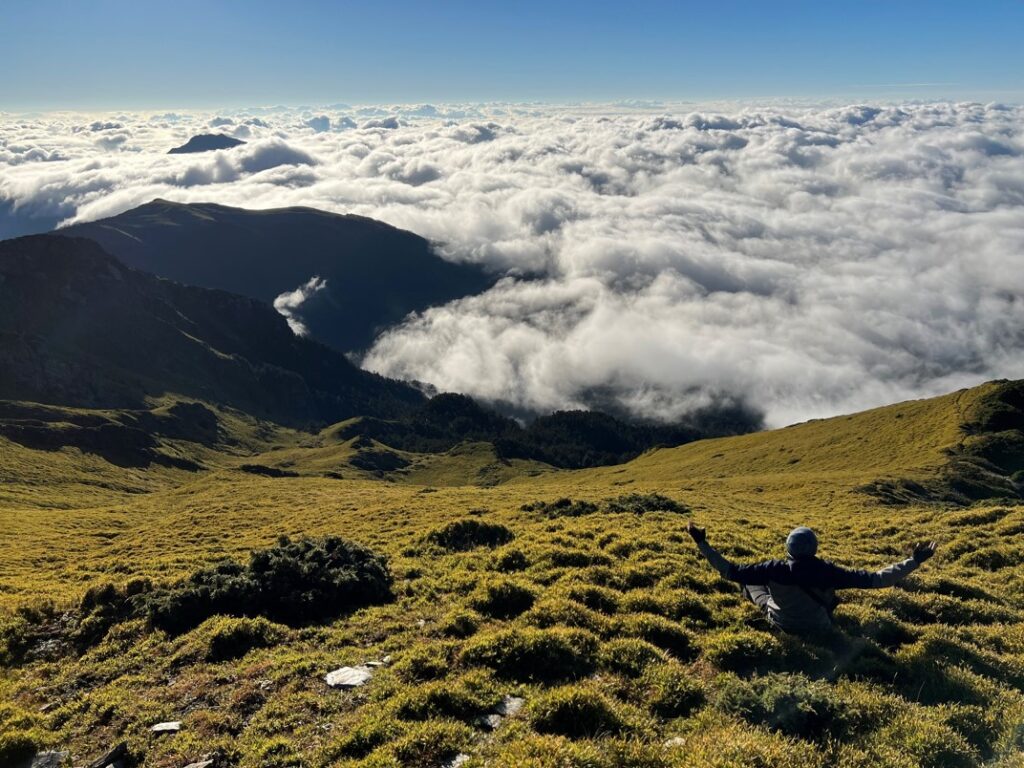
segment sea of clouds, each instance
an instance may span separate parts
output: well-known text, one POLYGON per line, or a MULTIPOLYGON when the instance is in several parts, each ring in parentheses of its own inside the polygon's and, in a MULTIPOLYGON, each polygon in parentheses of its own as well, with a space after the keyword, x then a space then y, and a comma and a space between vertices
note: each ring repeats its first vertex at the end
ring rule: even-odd
MULTIPOLYGON (((503 277, 491 291, 430 310, 385 333, 363 359, 364 367, 533 412, 599 405, 646 417, 673 419, 713 402, 732 399, 762 409, 771 426, 943 392, 996 377, 1024 377, 1024 107, 941 103, 888 105, 751 105, 464 106, 276 108, 215 113, 0 114, 0 238, 110 216, 158 197, 260 208, 301 205, 370 216, 429 237, 449 259, 482 263, 503 277), (194 155, 165 154, 195 133, 220 131, 248 142, 235 149, 194 155)), ((296 322, 309 283, 282 302, 281 311, 296 322)))

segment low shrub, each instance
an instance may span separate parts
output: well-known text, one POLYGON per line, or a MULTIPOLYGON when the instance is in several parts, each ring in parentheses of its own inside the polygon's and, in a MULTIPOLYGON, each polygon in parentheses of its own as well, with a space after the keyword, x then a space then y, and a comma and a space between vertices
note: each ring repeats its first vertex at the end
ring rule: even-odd
POLYGON ((598 511, 598 505, 592 502, 564 497, 552 502, 535 501, 522 506, 521 511, 538 513, 542 516, 547 518, 570 517, 577 517, 594 513, 598 511))
POLYGON ((668 652, 681 661, 689 661, 696 657, 697 653, 691 633, 676 623, 657 615, 642 613, 626 617, 622 623, 622 633, 629 636, 638 637, 668 652))
POLYGON ((662 718, 668 719, 688 716, 705 702, 704 688, 701 683, 689 675, 682 666, 674 664, 650 665, 645 671, 641 681, 644 687, 646 701, 652 713, 662 718))
MULTIPOLYGON (((486 756, 484 764, 492 768, 576 768, 610 768, 610 763, 605 754, 593 742, 572 740, 562 736, 536 734, 530 730, 517 739, 496 744, 486 756)), ((641 764, 622 761, 611 765, 633 768, 646 768, 641 764)))
POLYGON ((298 624, 331 618, 365 606, 387 602, 392 599, 392 579, 385 558, 358 544, 336 537, 292 541, 283 536, 275 547, 254 552, 246 566, 229 561, 197 572, 188 580, 171 588, 153 593, 146 601, 151 623, 171 633, 185 632, 212 615, 263 616, 285 624, 298 624))
POLYGON ((454 643, 431 642, 414 646, 402 655, 394 665, 393 670, 402 680, 412 683, 436 680, 445 676, 450 668, 457 648, 454 643))
POLYGON ((517 616, 530 609, 534 603, 535 597, 533 590, 517 582, 505 579, 482 582, 474 591, 469 598, 469 605, 481 614, 494 618, 507 619, 517 616))
POLYGON ((470 722, 492 710, 501 701, 501 695, 496 689, 489 675, 474 671, 457 680, 445 680, 423 685, 406 692, 399 696, 394 705, 396 715, 403 720, 424 720, 434 718, 450 718, 470 722))
POLYGON ((128 620, 139 614, 153 589, 151 582, 146 579, 135 579, 122 586, 108 583, 92 587, 87 591, 80 602, 79 609, 81 616, 77 629, 73 633, 72 639, 80 649, 88 647, 100 641, 114 624, 128 620))
POLYGON ((466 610, 455 610, 444 617, 439 626, 440 632, 447 637, 460 638, 466 638, 476 633, 479 627, 479 617, 476 613, 466 610))
POLYGON ((844 708, 827 683, 809 680, 801 676, 772 674, 746 681, 734 676, 724 676, 717 681, 714 704, 721 710, 741 717, 751 724, 764 726, 789 736, 818 739, 844 731, 843 717, 844 708))
POLYGON ((639 677, 647 667, 653 663, 664 661, 664 655, 657 647, 643 640, 632 638, 624 638, 607 642, 601 648, 599 656, 599 663, 601 667, 609 671, 629 677, 639 677))
POLYGON ((589 738, 618 734, 627 729, 627 724, 613 703, 601 693, 588 686, 567 686, 547 692, 529 705, 529 719, 535 731, 544 734, 559 735, 574 739, 589 738))
POLYGON ((621 513, 626 512, 640 515, 645 513, 661 511, 682 514, 689 514, 689 508, 664 495, 657 493, 642 494, 638 493, 623 494, 616 498, 607 501, 607 508, 609 512, 621 513))
POLYGON ((413 725, 386 749, 401 766, 408 768, 424 768, 428 766, 440 766, 449 762, 472 742, 472 731, 466 726, 458 722, 429 720, 413 725))
POLYGON ((605 635, 609 632, 610 626, 609 620, 604 616, 574 601, 555 597, 548 597, 537 604, 523 617, 524 621, 533 626, 544 628, 560 625, 585 629, 600 635, 605 635))
POLYGON ((213 620, 213 625, 210 629, 206 655, 207 660, 216 662, 240 658, 253 649, 270 647, 281 641, 284 636, 283 628, 261 617, 249 618, 219 617, 213 620))
POLYGON ((770 668, 777 662, 780 646, 779 641, 770 634, 749 630, 727 630, 704 636, 703 642, 703 657, 720 669, 740 673, 746 673, 758 669, 770 668))
POLYGON ((427 542, 444 550, 455 552, 464 552, 480 547, 492 548, 506 544, 514 539, 514 533, 505 526, 474 519, 455 520, 428 533, 426 537, 427 542))
POLYGON ((469 641, 464 648, 461 657, 466 664, 487 666, 501 676, 525 682, 549 682, 582 677, 593 671, 598 648, 598 638, 585 630, 556 628, 544 630, 540 629, 522 628, 477 636, 469 641))
POLYGON ((551 568, 579 568, 591 566, 609 566, 612 561, 608 556, 602 553, 580 549, 556 548, 545 551, 538 560, 551 568))
POLYGON ((505 548, 495 553, 490 565, 492 570, 508 573, 521 571, 526 569, 529 565, 529 560, 525 554, 520 550, 516 548, 505 548))
POLYGON ((34 731, 11 730, 0 734, 0 765, 9 766, 16 766, 24 762, 26 763, 34 756, 41 745, 37 735, 34 731))
POLYGON ((574 584, 567 589, 567 598, 582 604, 591 609, 609 615, 617 612, 619 608, 619 596, 615 591, 606 588, 588 584, 574 584))

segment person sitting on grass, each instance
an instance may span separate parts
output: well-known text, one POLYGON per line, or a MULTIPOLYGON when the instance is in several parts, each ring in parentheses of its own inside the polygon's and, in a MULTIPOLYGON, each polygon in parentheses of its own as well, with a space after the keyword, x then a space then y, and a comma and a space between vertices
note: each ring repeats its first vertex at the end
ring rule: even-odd
POLYGON ((773 625, 784 631, 797 634, 825 630, 832 626, 832 612, 838 603, 834 590, 852 588, 867 589, 891 587, 915 570, 936 552, 937 542, 919 543, 913 547, 911 557, 875 572, 843 568, 816 556, 818 543, 815 533, 808 527, 798 527, 791 532, 786 540, 787 559, 767 561, 749 565, 737 565, 730 562, 706 541, 706 530, 689 521, 687 530, 704 556, 723 578, 739 583, 744 596, 762 610, 773 625))

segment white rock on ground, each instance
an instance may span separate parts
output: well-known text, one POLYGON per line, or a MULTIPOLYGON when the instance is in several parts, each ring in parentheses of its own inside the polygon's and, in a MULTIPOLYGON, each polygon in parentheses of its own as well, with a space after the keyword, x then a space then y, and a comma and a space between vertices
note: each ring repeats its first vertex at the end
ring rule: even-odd
POLYGON ((668 748, 672 748, 685 746, 686 742, 685 738, 680 736, 676 736, 671 738, 664 742, 664 747, 668 748))
POLYGON ((38 753, 34 756, 29 764, 31 768, 60 768, 66 764, 69 753, 65 751, 50 751, 38 753))
POLYGON ((521 710, 525 703, 525 699, 518 697, 506 695, 494 710, 499 716, 514 716, 521 710))
POLYGON ((158 734, 169 733, 176 733, 181 730, 181 721, 168 721, 166 722, 159 723, 151 727, 151 732, 158 734))
POLYGON ((373 677, 373 669, 366 665, 361 665, 354 667, 342 667, 327 674, 325 680, 328 686, 334 688, 347 688, 358 687, 366 684, 373 677))
POLYGON ((501 715, 497 714, 489 714, 478 719, 479 726, 492 730, 498 729, 503 719, 501 715))
POLYGON ((203 760, 186 765, 184 768, 211 768, 214 764, 214 760, 210 759, 208 760, 203 760))
POLYGON ((464 753, 460 753, 447 764, 444 768, 458 768, 465 763, 469 759, 469 755, 464 753))

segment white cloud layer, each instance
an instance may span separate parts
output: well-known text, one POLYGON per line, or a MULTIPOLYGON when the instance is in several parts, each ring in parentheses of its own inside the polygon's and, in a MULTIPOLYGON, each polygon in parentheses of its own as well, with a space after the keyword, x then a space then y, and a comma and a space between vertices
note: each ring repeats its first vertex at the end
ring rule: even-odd
POLYGON ((625 104, 601 108, 505 106, 324 107, 193 114, 0 115, 0 237, 115 214, 158 197, 260 208, 301 205, 371 216, 432 238, 448 258, 480 262, 507 276, 490 292, 431 310, 382 336, 363 363, 372 369, 536 411, 611 402, 638 414, 672 418, 724 394, 764 408, 772 425, 941 392, 995 377, 1024 377, 1024 108, 998 105, 936 104, 695 108, 691 106, 625 104), (249 142, 230 151, 168 156, 165 151, 214 126, 249 142))

